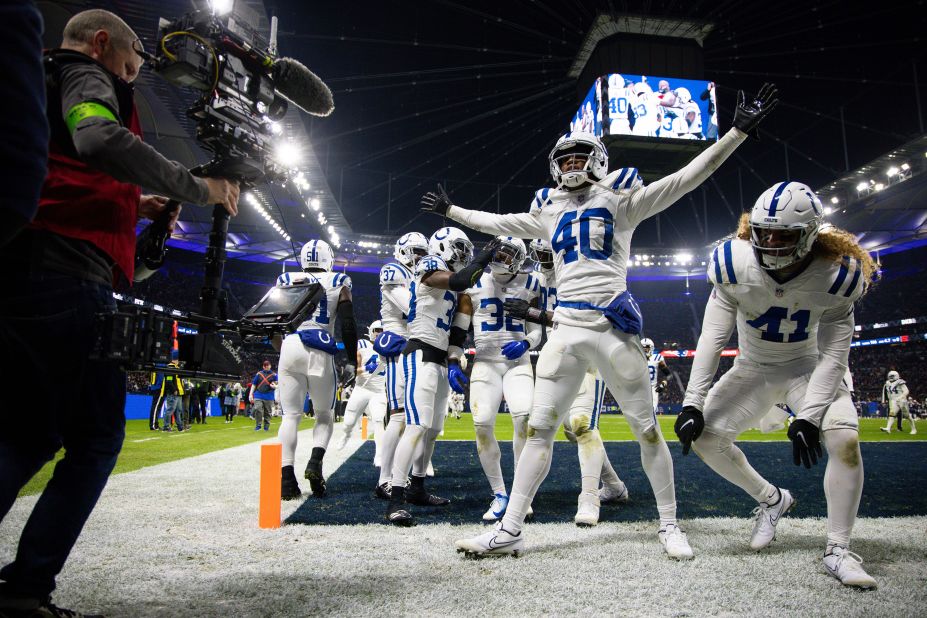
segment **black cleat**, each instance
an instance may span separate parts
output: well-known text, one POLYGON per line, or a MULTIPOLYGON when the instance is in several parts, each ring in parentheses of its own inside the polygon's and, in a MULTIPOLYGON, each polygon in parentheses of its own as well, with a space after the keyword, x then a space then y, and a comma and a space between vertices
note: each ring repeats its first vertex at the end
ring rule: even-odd
POLYGON ((376 498, 385 500, 389 500, 391 497, 391 487, 389 482, 384 482, 376 487, 374 494, 376 498))
POLYGON ((427 492, 427 490, 421 489, 418 490, 411 488, 406 489, 405 502, 418 506, 445 506, 450 504, 450 500, 446 498, 438 497, 427 492))
POLYGON ((282 466, 281 491, 281 496, 282 500, 291 500, 299 498, 301 495, 301 491, 298 484, 293 467, 294 466, 282 466))
POLYGON ((414 519, 410 512, 401 508, 391 506, 386 515, 386 518, 392 525, 404 527, 410 527, 414 525, 414 519))
POLYGON ((326 483, 322 473, 322 462, 310 459, 307 465, 304 476, 310 482, 310 486, 313 496, 320 498, 326 496, 326 483))

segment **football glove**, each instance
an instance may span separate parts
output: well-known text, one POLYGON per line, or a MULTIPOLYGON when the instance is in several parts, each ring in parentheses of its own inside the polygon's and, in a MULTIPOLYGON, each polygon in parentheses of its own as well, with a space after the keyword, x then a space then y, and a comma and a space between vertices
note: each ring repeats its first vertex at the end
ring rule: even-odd
POLYGON ((823 458, 823 451, 820 442, 820 435, 818 427, 806 419, 794 419, 791 424, 787 434, 793 445, 793 460, 795 465, 799 466, 803 464, 806 468, 810 469, 812 464, 817 464, 818 458, 823 458))
POLYGON ((510 360, 515 360, 521 357, 528 349, 530 345, 528 341, 513 341, 502 346, 502 352, 505 357, 510 360))
POLYGON ((437 191, 425 193, 421 199, 421 210, 425 212, 432 212, 439 215, 446 216, 447 211, 452 204, 452 202, 441 184, 437 184, 437 191))
POLYGON ((520 299, 511 298, 504 301, 503 308, 506 314, 518 319, 522 319, 528 322, 539 324, 550 324, 546 312, 538 308, 530 306, 528 302, 520 299))
POLYGON ((451 360, 448 365, 448 379, 450 387, 454 392, 462 394, 465 393, 465 388, 469 380, 460 365, 458 361, 451 360))
POLYGON ((655 389, 655 390, 658 394, 664 392, 667 386, 667 382, 664 380, 659 382, 655 389))
POLYGON ((378 355, 374 354, 368 360, 365 364, 364 367, 367 372, 371 374, 375 372, 378 365, 378 355))
POLYGON ((744 92, 738 90, 738 101, 733 120, 733 126, 746 133, 753 131, 758 125, 772 110, 778 103, 777 89, 774 84, 766 83, 749 103, 746 102, 744 92))
POLYGON ((674 426, 674 430, 683 448, 683 455, 688 455, 692 442, 698 439, 704 428, 704 420, 702 411, 692 406, 685 406, 682 411, 678 416, 674 426))

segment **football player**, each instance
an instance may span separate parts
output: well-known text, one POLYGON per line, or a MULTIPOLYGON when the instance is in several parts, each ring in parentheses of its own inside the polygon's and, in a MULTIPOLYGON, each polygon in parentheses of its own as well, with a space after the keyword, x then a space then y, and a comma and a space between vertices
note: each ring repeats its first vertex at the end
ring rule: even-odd
POLYGON ((405 507, 405 503, 426 506, 441 506, 449 504, 450 500, 429 494, 425 488, 426 469, 434 451, 435 441, 443 428, 447 403, 449 384, 456 392, 463 392, 467 379, 459 363, 470 320, 465 314, 455 314, 459 293, 474 285, 495 252, 494 242, 473 259, 473 245, 464 232, 455 227, 442 227, 429 238, 429 254, 420 259, 413 274, 408 319, 409 338, 402 352, 402 365, 406 380, 405 403, 406 427, 394 453, 389 506, 386 513, 386 520, 395 525, 408 526, 414 523, 412 515, 405 507))
POLYGON ((642 338, 641 343, 646 357, 654 411, 655 415, 658 410, 659 396, 667 387, 667 380, 661 379, 660 375, 668 375, 670 372, 663 356, 659 353, 654 351, 654 344, 652 340, 648 338, 642 338))
POLYGON ((663 117, 663 108, 656 103, 655 97, 650 87, 644 80, 635 84, 633 88, 634 94, 632 106, 635 120, 632 132, 635 135, 655 137, 659 135, 663 117))
POLYGON ((887 380, 883 386, 882 399, 883 405, 888 402, 888 420, 886 426, 880 429, 889 434, 892 430, 892 426, 897 418, 899 432, 903 430, 902 420, 907 417, 911 422, 911 435, 917 434, 915 417, 910 412, 908 401, 909 390, 906 384, 897 371, 891 370, 887 375, 887 380))
POLYGON ((368 339, 358 340, 356 382, 347 404, 341 434, 338 439, 336 448, 340 450, 345 447, 360 416, 366 412, 373 426, 375 446, 374 466, 380 466, 380 451, 386 416, 385 365, 374 350, 371 342, 383 331, 382 322, 376 319, 368 328, 368 339))
POLYGON ((337 349, 334 333, 336 314, 341 324, 343 342, 349 362, 345 372, 350 375, 356 370, 349 360, 355 360, 357 352, 357 333, 351 292, 352 282, 348 275, 332 272, 334 254, 329 244, 323 240, 311 240, 302 247, 300 254, 301 273, 282 273, 276 282, 279 286, 305 281, 319 282, 325 290, 314 313, 298 327, 297 332, 287 336, 282 343, 278 373, 283 417, 278 435, 283 447, 282 462, 282 499, 293 499, 299 497, 301 493, 293 470, 298 429, 307 393, 314 403, 315 421, 313 432, 313 449, 304 475, 309 481, 313 496, 322 497, 326 494, 326 484, 322 472, 322 461, 332 435, 337 391, 335 356, 337 349))
POLYGON ((482 518, 484 522, 495 522, 503 517, 509 499, 501 467, 501 451, 494 432, 497 414, 504 395, 513 423, 513 449, 517 463, 527 436, 527 417, 531 409, 534 378, 528 350, 540 344, 542 333, 540 325, 532 324, 505 314, 503 307, 508 299, 519 299, 538 307, 540 282, 533 274, 520 272, 527 255, 525 243, 517 238, 500 236, 495 239, 498 247, 489 265, 491 271, 483 273, 472 288, 459 295, 457 312, 467 315, 466 320, 472 320, 476 353, 471 375, 470 403, 479 460, 493 493, 493 500, 482 518))
POLYGON ((568 134, 559 139, 549 156, 550 170, 558 188, 538 190, 529 213, 500 215, 454 207, 443 189, 423 196, 423 207, 485 233, 544 238, 552 244, 559 286, 554 328, 539 357, 533 405, 529 421, 529 437, 518 463, 509 503, 503 522, 486 534, 456 542, 458 551, 473 555, 521 553, 524 549, 522 526, 530 502, 549 469, 556 430, 565 417, 590 367, 597 368, 620 405, 640 445, 643 468, 651 483, 660 516, 659 540, 670 557, 684 559, 694 556, 684 533, 677 525, 672 460, 653 412, 645 360, 640 341, 641 313, 627 291, 626 274, 631 235, 639 223, 665 209, 707 179, 777 104, 775 87, 767 84, 748 105, 741 92, 731 131, 679 171, 647 186, 622 189, 627 171, 608 174, 608 153, 599 139, 592 135, 568 134))
MULTIPOLYGON (((465 403, 465 394, 453 392, 449 396, 449 412, 454 415, 456 420, 460 420, 462 412, 463 412, 465 403)), ((461 357, 461 364, 463 368, 465 357, 461 357)))
POLYGON ((383 332, 372 341, 374 350, 386 365, 387 421, 380 447, 381 461, 379 480, 374 495, 381 499, 389 499, 393 457, 397 445, 405 427, 404 403, 405 395, 405 378, 402 370, 401 353, 408 336, 407 318, 411 300, 412 271, 419 259, 428 253, 428 239, 417 231, 403 235, 396 243, 394 249, 395 262, 386 263, 380 270, 381 308, 380 313, 383 332))
POLYGON ((766 415, 773 404, 784 402, 796 414, 787 434, 792 443, 794 463, 810 469, 822 455, 821 439, 829 454, 823 481, 828 508, 826 547, 823 560, 826 570, 845 585, 873 589, 877 582, 863 570, 860 557, 849 551, 850 535, 856 516, 863 485, 863 466, 859 447, 857 414, 844 379, 854 330, 853 304, 864 294, 875 268, 874 262, 847 231, 824 227, 823 205, 808 186, 795 182, 781 182, 766 190, 742 218, 736 237, 717 246, 707 270, 714 287, 709 299, 684 402, 675 427, 685 455, 691 447, 716 472, 758 501, 749 547, 758 551, 768 546, 775 537, 777 523, 796 503, 789 491, 773 485, 752 468, 734 442, 738 435, 766 415), (740 351, 732 368, 710 389, 722 350, 736 325, 740 351))
MULTIPOLYGON (((568 440, 577 445, 581 476, 581 487, 574 523, 581 527, 597 526, 601 504, 628 502, 629 492, 609 461, 599 429, 600 413, 606 388, 604 382, 595 369, 590 368, 586 375, 563 423, 564 433, 568 440)), ((536 238, 531 244, 532 256, 544 284, 542 288, 545 301, 543 318, 547 326, 553 326, 553 314, 557 304, 557 281, 554 269, 553 252, 548 242, 536 238)), ((520 315, 529 309, 525 306, 517 307, 510 301, 508 309, 520 315)), ((642 184, 636 172, 626 182, 642 184)), ((533 514, 529 507, 528 517, 533 514)))
POLYGON ((625 81, 622 75, 616 73, 608 75, 608 85, 607 94, 608 98, 609 134, 615 135, 617 134, 626 135, 631 133, 631 129, 629 119, 629 107, 631 98, 633 93, 626 87, 625 81))

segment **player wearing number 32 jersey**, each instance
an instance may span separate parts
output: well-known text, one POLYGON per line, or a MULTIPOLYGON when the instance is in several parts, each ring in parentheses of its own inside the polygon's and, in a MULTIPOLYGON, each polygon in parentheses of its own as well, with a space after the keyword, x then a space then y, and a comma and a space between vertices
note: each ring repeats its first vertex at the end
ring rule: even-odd
POLYGON ((659 539, 668 555, 683 560, 694 555, 677 521, 672 459, 653 413, 646 363, 640 340, 642 318, 634 300, 627 292, 626 271, 632 233, 641 222, 665 209, 703 182, 719 167, 777 102, 775 88, 767 85, 748 106, 741 95, 732 130, 679 171, 644 187, 623 188, 627 179, 619 172, 608 174, 608 153, 599 139, 589 134, 567 134, 558 141, 548 159, 557 188, 538 191, 528 213, 503 215, 463 209, 452 205, 443 190, 423 197, 422 206, 485 233, 526 238, 542 238, 551 242, 559 285, 559 301, 554 316, 555 326, 539 357, 527 442, 518 463, 506 515, 494 530, 474 538, 456 541, 457 550, 472 555, 524 552, 522 528, 527 511, 538 488, 549 471, 555 433, 571 406, 590 366, 598 368, 640 444, 642 464, 656 498, 660 521, 659 539))
POLYGON ((784 402, 796 415, 788 430, 795 464, 810 468, 822 454, 821 440, 829 453, 824 480, 828 508, 827 537, 824 564, 829 573, 847 585, 874 589, 876 583, 862 568, 860 558, 847 549, 863 487, 863 466, 859 447, 857 414, 844 378, 854 329, 853 304, 862 296, 875 269, 874 262, 849 233, 825 225, 822 203, 805 184, 781 181, 760 196, 749 215, 744 214, 736 238, 721 243, 713 252, 707 273, 714 287, 708 302, 682 412, 676 421, 676 432, 687 453, 690 445, 707 465, 758 501, 750 544, 755 551, 767 547, 775 537, 777 524, 796 502, 788 490, 775 487, 752 468, 733 440, 756 423, 777 403, 784 402), (740 351, 733 367, 710 389, 721 352, 736 324, 740 351))

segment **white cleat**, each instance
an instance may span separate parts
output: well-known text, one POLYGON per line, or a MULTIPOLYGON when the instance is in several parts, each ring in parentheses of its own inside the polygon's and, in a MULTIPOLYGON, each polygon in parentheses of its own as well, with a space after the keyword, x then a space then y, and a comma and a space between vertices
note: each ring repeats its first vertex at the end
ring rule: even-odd
POLYGON ((881 427, 880 430, 887 433, 891 433, 891 429, 889 428, 881 427))
POLYGON ((755 521, 750 542, 751 549, 758 551, 768 546, 774 539, 776 535, 776 527, 781 517, 793 508, 796 502, 788 490, 778 488, 780 499, 775 505, 766 507, 759 505, 753 511, 755 521))
POLYGON ((516 536, 503 529, 501 521, 490 531, 472 538, 455 541, 456 552, 464 554, 467 558, 477 558, 486 556, 509 555, 516 557, 524 554, 524 540, 521 531, 516 536))
POLYGON ((623 483, 620 485, 604 485, 599 491, 600 504, 610 504, 627 503, 629 500, 629 492, 627 486, 623 483))
POLYGON ((574 521, 578 527, 592 527, 597 525, 599 519, 600 507, 600 500, 598 494, 589 494, 583 491, 578 498, 578 506, 574 521))
POLYGON ((687 535, 675 524, 670 524, 660 530, 658 535, 665 551, 669 557, 679 560, 688 560, 694 558, 694 553, 689 544, 687 539, 687 535))
POLYGON ((346 427, 343 432, 339 434, 335 444, 335 450, 343 450, 346 446, 349 440, 349 431, 346 427))
POLYGON ((483 522, 490 523, 501 520, 505 513, 509 500, 508 496, 505 494, 500 494, 496 493, 488 510, 483 514, 482 518, 483 522))
POLYGON ((867 589, 877 589, 877 582, 863 569, 861 557, 845 548, 838 546, 831 548, 831 553, 826 554, 822 560, 828 573, 840 581, 843 585, 867 589))
POLYGON ((910 432, 910 435, 916 435, 917 433, 916 429, 912 429, 910 432))

